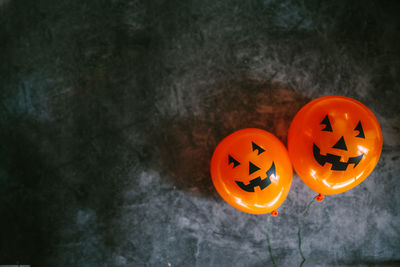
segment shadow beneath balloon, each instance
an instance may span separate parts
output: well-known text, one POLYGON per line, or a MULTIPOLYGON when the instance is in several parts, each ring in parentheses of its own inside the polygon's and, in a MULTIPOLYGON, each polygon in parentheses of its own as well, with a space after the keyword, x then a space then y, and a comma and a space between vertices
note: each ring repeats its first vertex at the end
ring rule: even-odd
POLYGON ((259 128, 270 132, 275 135, 285 144, 290 123, 296 113, 309 99, 298 92, 281 84, 267 81, 260 82, 248 79, 236 79, 223 82, 205 92, 201 105, 202 113, 197 115, 176 117, 168 121, 164 121, 162 130, 156 138, 159 144, 157 148, 156 159, 163 177, 167 177, 179 190, 183 190, 196 195, 215 198, 217 194, 213 187, 210 175, 210 162, 214 149, 223 138, 233 132, 245 128, 259 128))

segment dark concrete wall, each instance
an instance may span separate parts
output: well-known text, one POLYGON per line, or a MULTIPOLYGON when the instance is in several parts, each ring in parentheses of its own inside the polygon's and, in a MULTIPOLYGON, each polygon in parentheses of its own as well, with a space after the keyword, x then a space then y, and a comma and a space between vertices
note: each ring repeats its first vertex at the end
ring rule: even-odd
MULTIPOLYGON (((371 176, 353 190, 327 198, 323 203, 313 205, 305 224, 303 246, 308 266, 390 266, 399 264, 400 256, 400 149, 400 37, 399 2, 379 1, 150 1, 96 0, 91 1, 17 0, 0 0, 0 264, 19 262, 39 266, 271 266, 266 237, 266 216, 247 215, 230 207, 214 192, 209 173, 209 161, 216 145, 227 134, 244 127, 258 127, 272 132, 285 142, 290 121, 302 105, 319 96, 337 94, 353 97, 365 103, 376 115, 382 127, 385 142, 381 159, 371 176)), ((301 260, 297 247, 297 227, 301 212, 315 194, 295 174, 290 195, 279 210, 280 215, 272 220, 272 247, 279 266, 297 266, 301 260)))

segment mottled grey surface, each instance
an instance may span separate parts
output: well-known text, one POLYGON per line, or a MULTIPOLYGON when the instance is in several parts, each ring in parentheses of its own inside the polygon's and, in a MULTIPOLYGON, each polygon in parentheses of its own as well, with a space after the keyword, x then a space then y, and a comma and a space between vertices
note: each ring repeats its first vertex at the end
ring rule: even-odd
MULTIPOLYGON (((374 111, 382 127, 385 142, 381 159, 371 176, 353 190, 327 198, 324 202, 312 206, 304 231, 303 247, 308 266, 392 266, 400 264, 400 103, 400 6, 398 1, 229 1, 95 0, 91 1, 17 0, 0 0, 0 264, 19 262, 39 266, 271 266, 266 239, 267 216, 248 215, 232 208, 221 199, 212 186, 209 173, 209 161, 216 145, 227 134, 244 127, 257 127, 273 132, 285 143, 289 122, 302 105, 319 96, 337 94, 357 98, 374 111)), ((288 198, 279 209, 279 216, 272 220, 272 247, 279 266, 297 266, 301 260, 297 247, 297 223, 302 211, 315 194, 295 174, 288 198)))

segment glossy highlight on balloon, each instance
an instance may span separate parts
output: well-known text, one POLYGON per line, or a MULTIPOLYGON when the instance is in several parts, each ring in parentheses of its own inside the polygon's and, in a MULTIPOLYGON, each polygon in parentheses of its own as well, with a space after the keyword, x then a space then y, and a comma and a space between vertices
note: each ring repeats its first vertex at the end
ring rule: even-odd
POLYGON ((374 114, 363 104, 351 98, 340 96, 324 96, 316 99, 308 103, 297 113, 290 126, 288 136, 288 148, 291 161, 295 170, 301 179, 312 189, 318 193, 327 195, 342 193, 355 187, 368 177, 377 164, 381 153, 383 140, 380 126, 374 114))
POLYGON ((262 214, 273 212, 273 216, 277 215, 276 209, 284 202, 289 192, 292 180, 292 168, 286 148, 274 135, 261 129, 247 128, 235 132, 225 138, 220 142, 215 150, 211 160, 211 175, 213 183, 217 191, 226 202, 238 209, 245 212, 255 214, 262 214))

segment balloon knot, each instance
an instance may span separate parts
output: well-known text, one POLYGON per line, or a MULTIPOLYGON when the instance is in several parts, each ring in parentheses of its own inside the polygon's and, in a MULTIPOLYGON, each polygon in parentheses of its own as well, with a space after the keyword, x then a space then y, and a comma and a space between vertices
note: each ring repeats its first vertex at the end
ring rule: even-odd
POLYGON ((318 202, 319 202, 323 201, 324 197, 324 196, 320 194, 315 197, 318 202))
POLYGON ((272 216, 276 217, 278 214, 277 210, 273 210, 271 213, 272 216))

